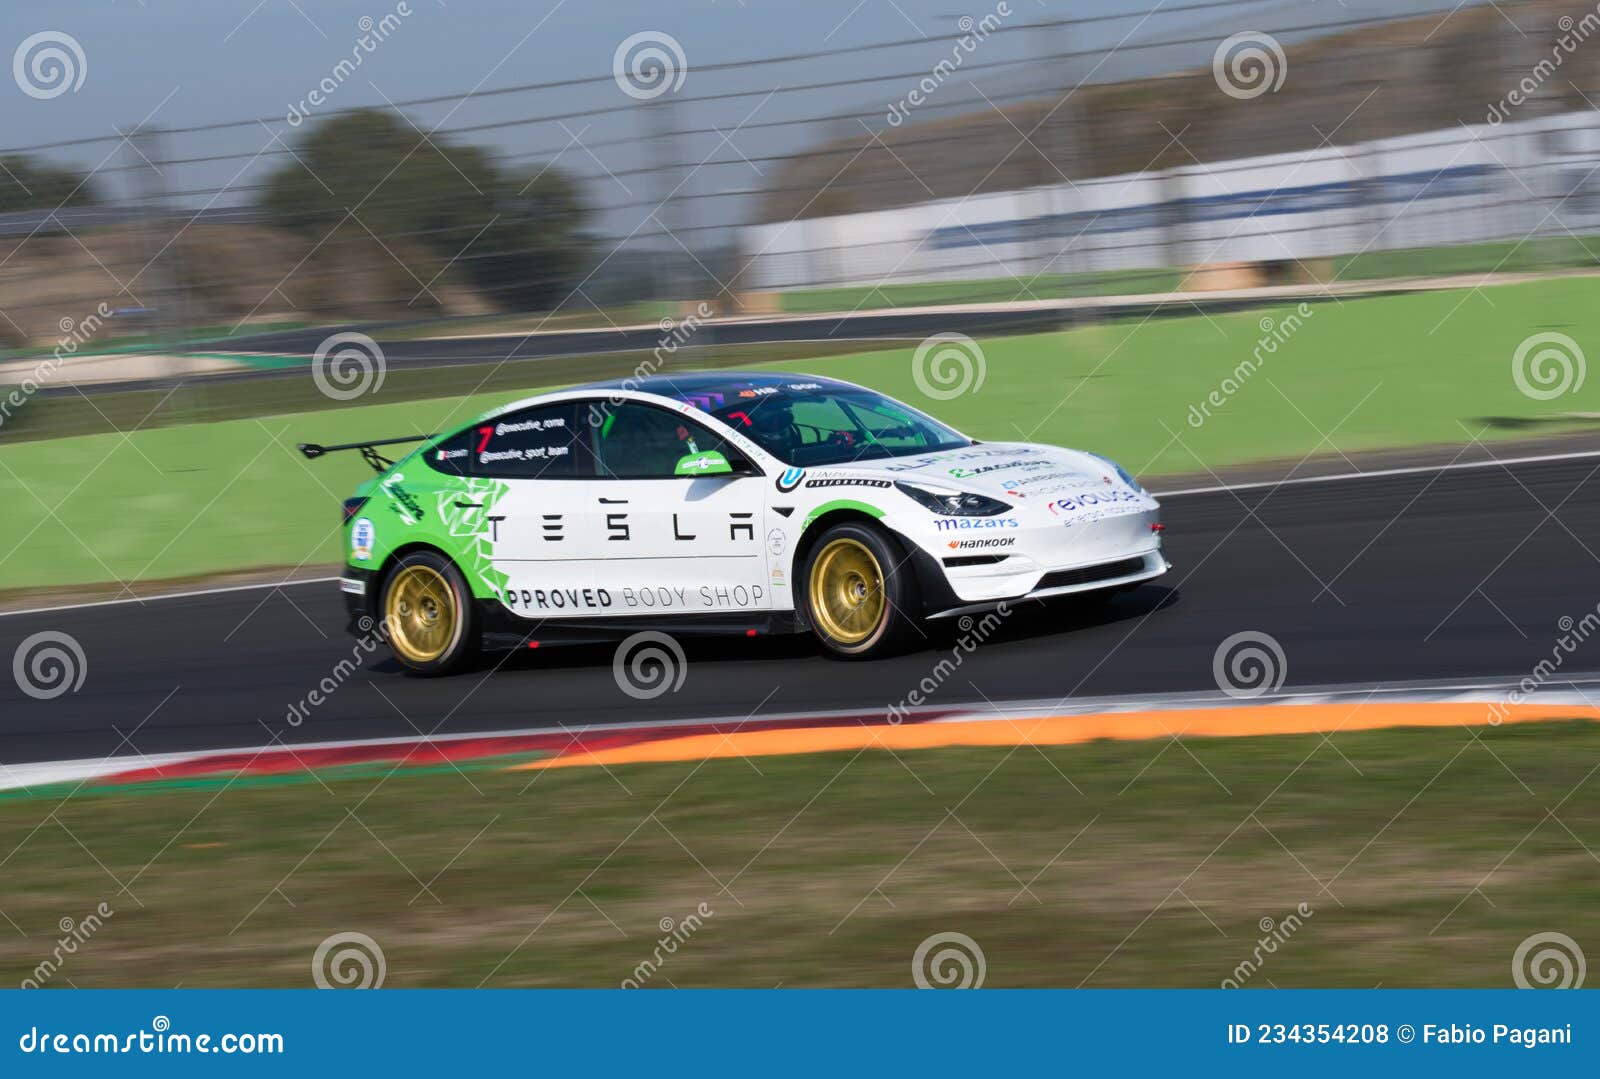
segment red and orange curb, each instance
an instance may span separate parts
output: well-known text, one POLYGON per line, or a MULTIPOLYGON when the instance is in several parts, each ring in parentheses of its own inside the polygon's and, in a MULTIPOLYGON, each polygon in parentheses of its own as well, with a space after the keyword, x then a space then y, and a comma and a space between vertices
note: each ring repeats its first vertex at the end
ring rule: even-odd
POLYGON ((898 751, 958 747, 1064 746, 1100 741, 1328 734, 1396 728, 1480 727, 1566 720, 1600 720, 1600 709, 1586 706, 1491 705, 1481 702, 1351 702, 1337 703, 1249 705, 1058 715, 965 718, 896 725, 883 723, 686 733, 640 739, 612 738, 609 745, 578 741, 550 757, 513 765, 514 770, 689 761, 737 757, 775 756, 875 749, 898 751))
POLYGON ((516 771, 871 750, 907 751, 957 747, 1072 746, 1100 741, 1324 735, 1397 728, 1476 728, 1560 721, 1598 721, 1600 710, 1579 697, 1535 705, 1489 700, 1479 689, 1477 699, 1377 698, 1370 693, 1327 694, 1296 701, 1108 699, 1085 704, 1083 713, 1056 714, 1046 706, 1020 705, 980 713, 970 707, 920 710, 894 722, 888 710, 727 720, 682 720, 571 729, 550 728, 494 733, 323 743, 229 751, 201 751, 142 757, 13 765, 0 772, 0 799, 291 782, 382 776, 401 768, 416 772, 476 769, 516 771))

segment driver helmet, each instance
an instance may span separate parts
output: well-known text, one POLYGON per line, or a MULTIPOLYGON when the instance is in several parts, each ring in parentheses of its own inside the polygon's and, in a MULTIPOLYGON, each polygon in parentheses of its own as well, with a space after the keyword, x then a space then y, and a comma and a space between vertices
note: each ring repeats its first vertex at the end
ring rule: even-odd
POLYGON ((770 397, 763 400, 748 412, 751 425, 757 433, 770 436, 788 434, 793 427, 793 413, 792 404, 784 397, 770 397))

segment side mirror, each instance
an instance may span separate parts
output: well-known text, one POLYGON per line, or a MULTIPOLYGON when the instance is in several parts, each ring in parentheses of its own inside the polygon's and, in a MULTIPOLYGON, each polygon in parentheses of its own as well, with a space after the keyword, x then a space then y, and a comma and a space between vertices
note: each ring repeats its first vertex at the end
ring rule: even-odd
POLYGON ((730 464, 724 454, 718 451, 705 451, 684 456, 677 461, 674 471, 675 476, 690 477, 732 474, 735 470, 730 464))

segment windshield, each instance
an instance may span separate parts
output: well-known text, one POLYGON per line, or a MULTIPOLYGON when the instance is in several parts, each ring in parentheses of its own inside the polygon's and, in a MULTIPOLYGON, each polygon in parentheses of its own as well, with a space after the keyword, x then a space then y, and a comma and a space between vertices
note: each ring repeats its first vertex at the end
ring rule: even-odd
POLYGON ((826 386, 819 383, 794 383, 779 387, 765 386, 748 390, 722 407, 711 410, 713 415, 748 437, 784 463, 805 467, 841 464, 971 446, 971 441, 949 428, 882 395, 864 389, 826 386))

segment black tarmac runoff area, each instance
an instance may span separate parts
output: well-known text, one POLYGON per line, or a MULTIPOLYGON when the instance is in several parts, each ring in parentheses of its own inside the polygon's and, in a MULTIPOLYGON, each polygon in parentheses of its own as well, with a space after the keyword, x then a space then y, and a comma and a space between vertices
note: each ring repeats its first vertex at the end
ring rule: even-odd
MULTIPOLYGON (((1600 601, 1600 457, 1166 494, 1163 498, 1169 575, 1109 601, 1061 600, 1018 608, 925 697, 927 705, 983 709, 1013 701, 1057 701, 1120 694, 1217 691, 1214 664, 1220 643, 1243 630, 1268 634, 1283 647, 1287 691, 1310 686, 1384 687, 1415 680, 1507 681, 1522 677, 1551 655, 1558 638, 1600 601)), ((316 707, 302 704, 353 650, 336 584, 316 583, 0 616, 0 655, 12 656, 23 639, 44 630, 68 633, 82 646, 88 670, 80 688, 47 701, 29 698, 11 677, 0 678, 0 764, 327 741, 694 718, 748 718, 847 709, 873 713, 904 704, 956 645, 957 625, 930 632, 926 649, 890 659, 858 663, 828 659, 805 637, 685 641, 688 671, 680 689, 652 700, 633 700, 613 680, 611 646, 552 647, 495 657, 480 671, 437 681, 411 677, 389 658, 370 659, 316 707), (287 718, 298 705, 306 717, 296 725, 287 718)), ((1574 671, 1600 667, 1580 652, 1598 641, 1566 660, 1574 671)))

